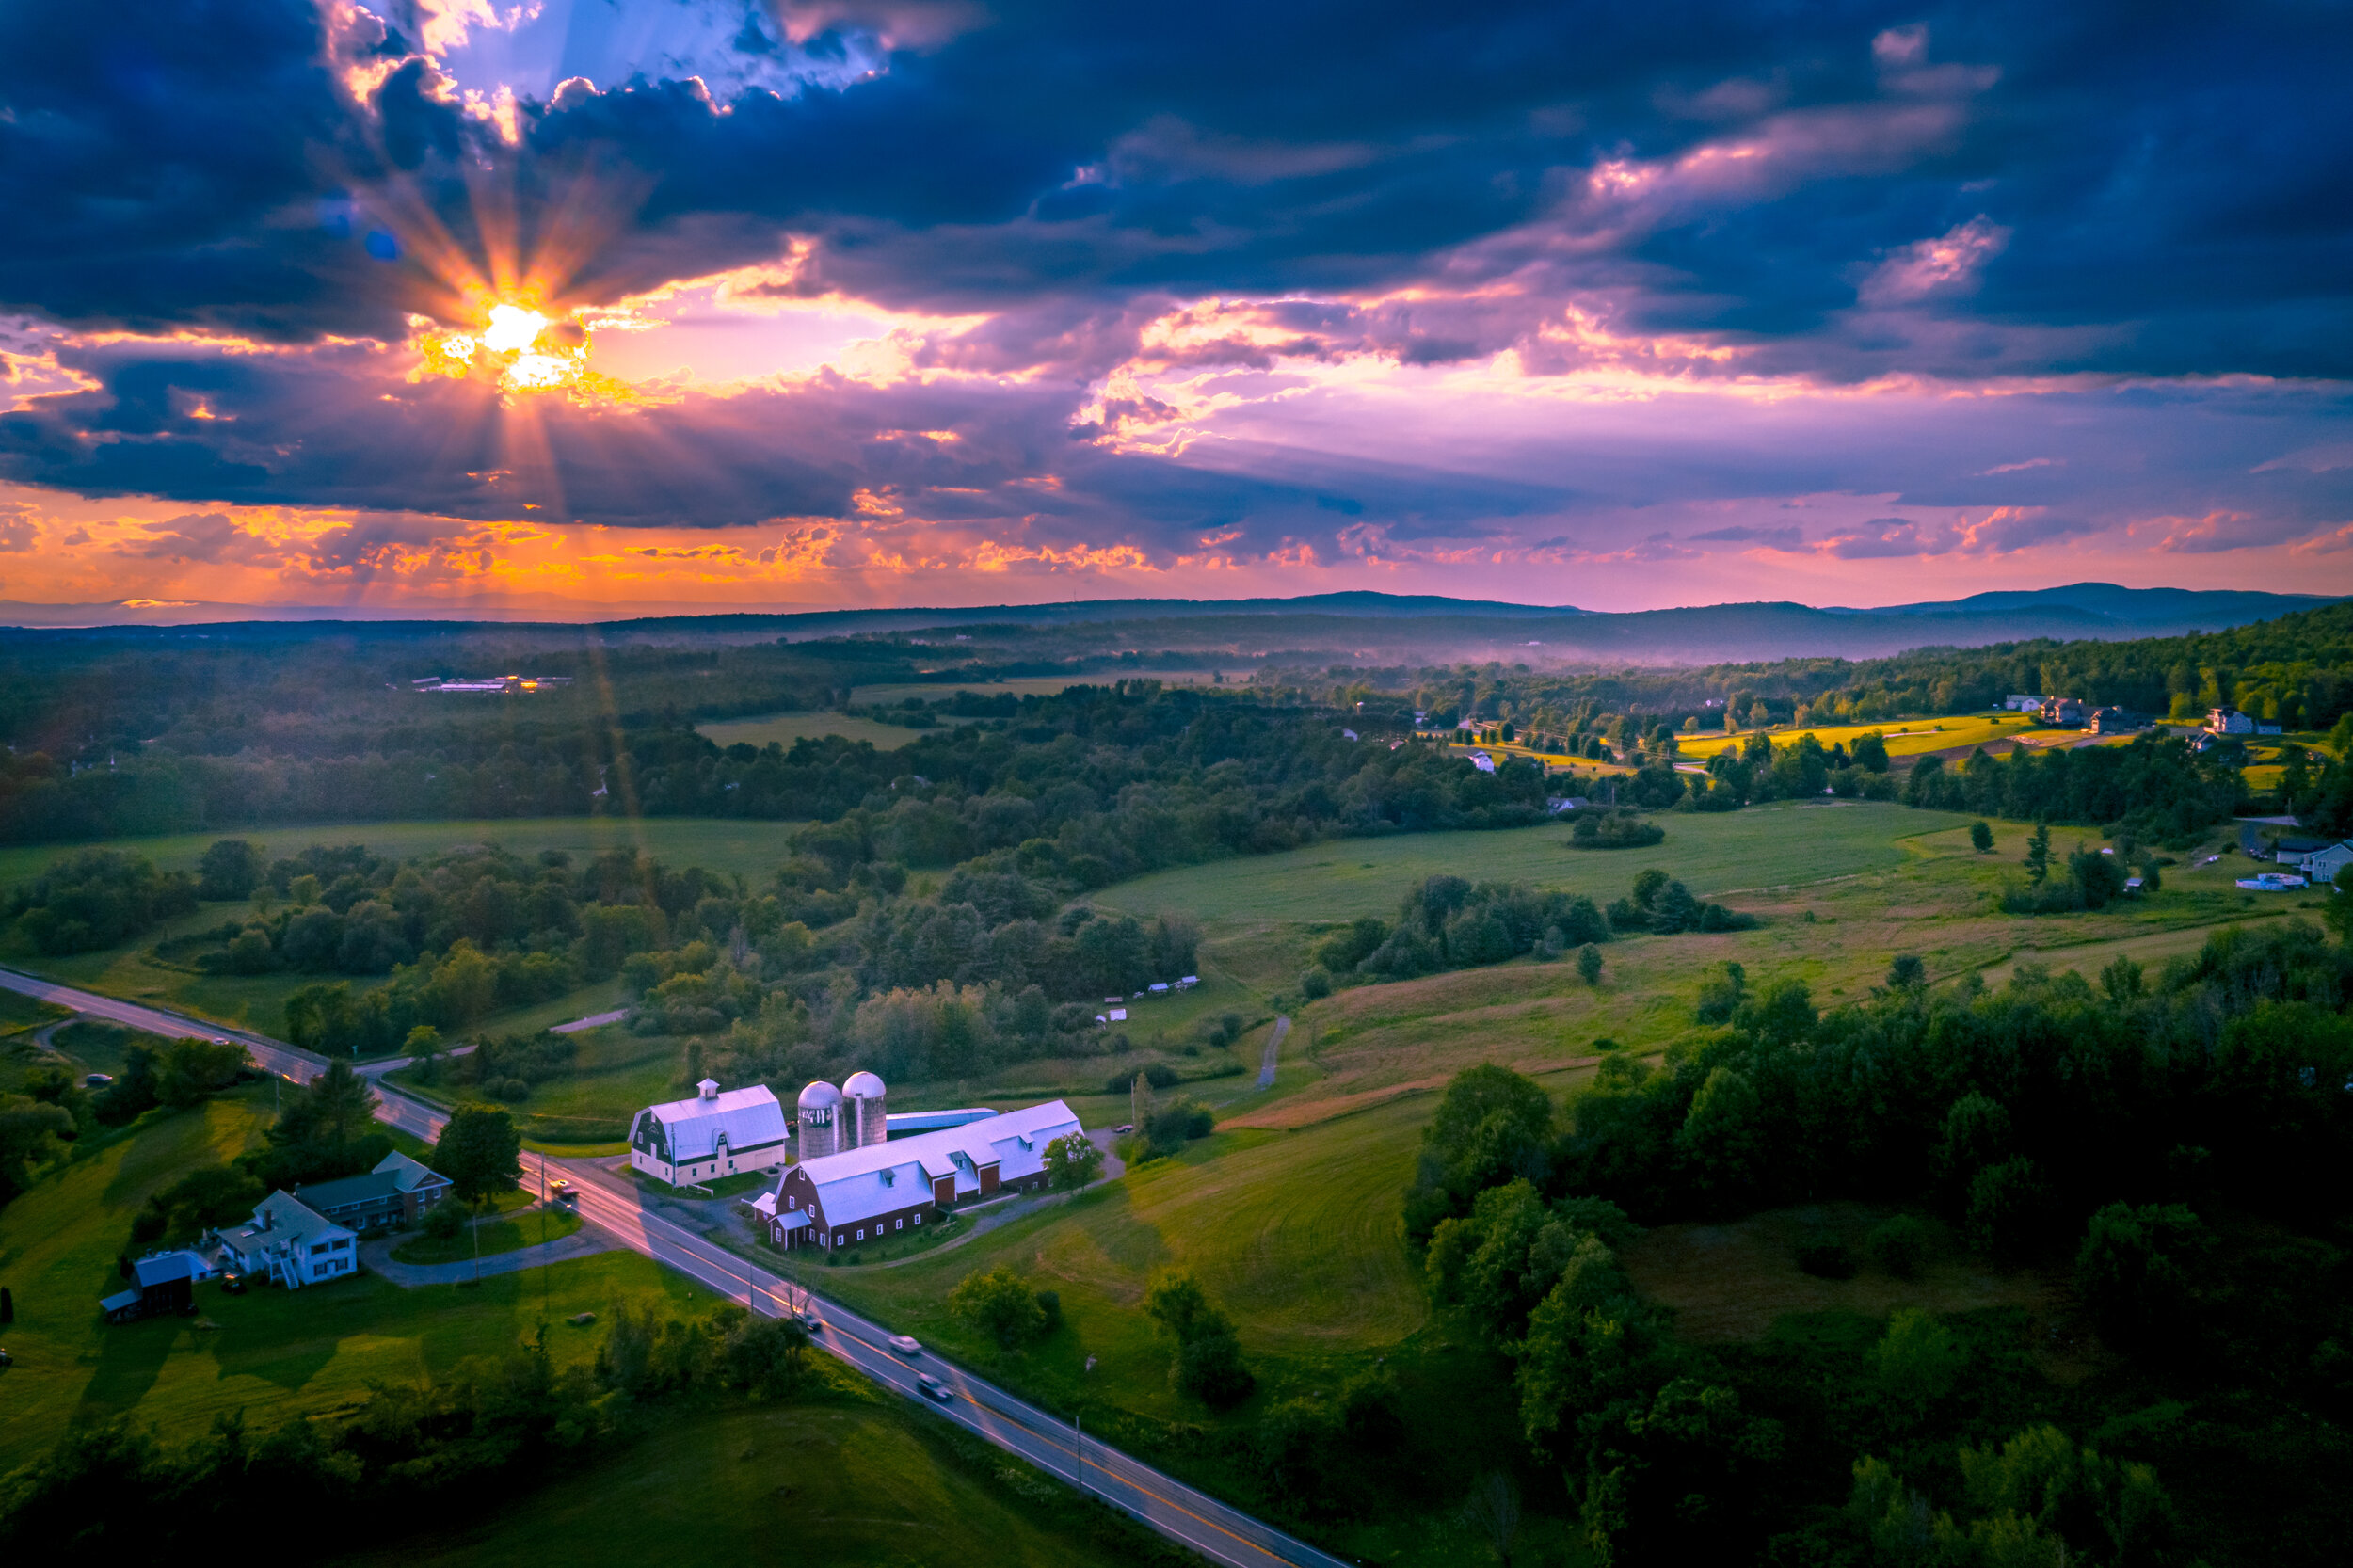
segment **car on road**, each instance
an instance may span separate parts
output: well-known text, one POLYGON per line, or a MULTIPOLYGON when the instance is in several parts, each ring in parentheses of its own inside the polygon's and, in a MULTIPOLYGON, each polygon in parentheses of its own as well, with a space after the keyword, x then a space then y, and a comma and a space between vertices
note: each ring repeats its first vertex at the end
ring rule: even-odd
POLYGON ((952 1401, 954 1397, 953 1391, 941 1379, 927 1373, 920 1376, 918 1380, 919 1388, 927 1398, 943 1404, 952 1401))
POLYGON ((559 1178, 549 1183, 549 1194, 552 1201, 560 1204, 572 1204, 578 1201, 578 1190, 568 1180, 559 1178))
POLYGON ((788 1314, 807 1331, 813 1335, 822 1331, 825 1324, 813 1309, 804 1309, 795 1313, 788 1314))
POLYGON ((890 1336, 887 1342, 889 1349, 900 1355, 910 1357, 918 1356, 922 1353, 921 1345, 910 1336, 900 1335, 890 1336))

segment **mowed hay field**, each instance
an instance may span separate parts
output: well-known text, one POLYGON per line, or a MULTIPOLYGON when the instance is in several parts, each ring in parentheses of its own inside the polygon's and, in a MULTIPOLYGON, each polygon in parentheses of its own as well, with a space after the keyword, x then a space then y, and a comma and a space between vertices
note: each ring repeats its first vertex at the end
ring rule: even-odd
POLYGON ((1167 1387, 1168 1352, 1139 1307, 1152 1274, 1165 1267, 1187 1268, 1234 1317, 1252 1364, 1272 1390, 1311 1388, 1414 1336, 1429 1316, 1427 1298, 1401 1233, 1401 1198, 1412 1177, 1426 1105, 1407 1103, 1289 1133, 1219 1132, 1175 1160, 1156 1162, 972 1240, 897 1264, 810 1270, 811 1286, 977 1365, 997 1359, 990 1344, 946 1310, 945 1296, 968 1272, 1007 1261, 1038 1287, 1059 1289, 1068 1328, 1026 1354, 1018 1374, 1023 1386, 1050 1400, 1079 1396, 1087 1356, 1098 1357, 1094 1384, 1119 1405, 1165 1419, 1200 1419, 1200 1409, 1167 1387))
POLYGON ((925 1410, 875 1404, 769 1407, 661 1420, 636 1440, 591 1464, 525 1490, 470 1526, 401 1536, 395 1545, 327 1560, 354 1568, 407 1568, 421 1561, 485 1568, 669 1560, 688 1543, 693 1562, 767 1561, 782 1553, 841 1568, 894 1568, 916 1563, 953 1563, 959 1568, 1078 1568, 1117 1561, 1116 1555, 1038 1515, 1074 1511, 1075 1497, 1015 1461, 962 1463, 943 1451, 925 1410), (794 1542, 807 1544, 806 1554, 788 1553, 794 1542))
POLYGON ((1444 873, 1479 881, 1515 882, 1587 894, 1601 904, 1623 895, 1640 872, 1657 866, 1706 898, 1739 890, 1801 885, 1902 865, 1920 837, 1965 825, 1970 819, 1884 803, 1843 802, 1821 804, 1779 804, 1725 813, 1661 814, 1655 819, 1668 833, 1663 843, 1640 850, 1573 850, 1565 824, 1487 832, 1449 832, 1336 840, 1294 851, 1182 868, 1115 885, 1094 896, 1096 905, 1139 916, 1183 913, 1198 920, 1347 920, 1369 913, 1393 919, 1403 892, 1422 877, 1444 873))
POLYGON ((0 1277, 12 1290, 17 1320, 4 1334, 17 1365, 0 1373, 8 1418, 0 1421, 0 1474, 45 1450, 75 1419, 127 1416, 175 1439, 200 1434, 215 1417, 245 1409, 258 1429, 300 1413, 344 1408, 364 1398, 370 1382, 403 1383, 450 1369, 465 1356, 498 1353, 529 1338, 542 1320, 555 1323, 549 1343, 566 1365, 591 1358, 602 1330, 574 1330, 561 1320, 586 1309, 605 1316, 622 1300, 682 1304, 688 1283, 635 1254, 617 1252, 486 1280, 479 1286, 404 1290, 371 1273, 295 1292, 262 1286, 235 1298, 208 1284, 197 1287, 200 1319, 167 1318, 120 1326, 104 1324, 96 1302, 121 1286, 115 1268, 138 1206, 196 1165, 230 1158, 257 1143, 272 1113, 266 1087, 222 1097, 194 1110, 153 1118, 0 1208, 0 1277))
POLYGON ((262 844, 268 858, 291 856, 310 845, 361 844, 375 854, 399 858, 438 853, 467 844, 495 844, 526 857, 549 849, 566 850, 579 862, 609 850, 632 847, 674 868, 696 866, 763 881, 786 856, 785 842, 799 824, 729 819, 582 817, 487 819, 328 824, 276 828, 227 828, 200 833, 116 839, 95 845, 22 845, 0 848, 0 888, 39 874, 54 861, 82 847, 103 847, 148 856, 160 870, 194 872, 207 846, 223 838, 243 839, 262 844))

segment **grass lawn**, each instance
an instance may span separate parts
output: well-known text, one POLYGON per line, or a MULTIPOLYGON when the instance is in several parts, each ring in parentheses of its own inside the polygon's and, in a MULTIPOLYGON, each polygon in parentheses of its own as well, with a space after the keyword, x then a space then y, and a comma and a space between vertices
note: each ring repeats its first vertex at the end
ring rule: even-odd
MULTIPOLYGON (((568 851, 578 861, 614 848, 632 846, 672 867, 698 866, 764 880, 784 857, 783 842, 799 824, 727 819, 579 817, 421 821, 244 829, 104 840, 102 846, 147 856, 162 870, 194 871, 206 847, 221 838, 241 838, 263 844, 268 856, 288 856, 312 844, 362 844, 375 853, 399 858, 437 853, 465 844, 492 843, 527 856, 548 848, 568 851)), ((86 845, 61 844, 0 847, 0 888, 40 873, 54 860, 86 845)))
POLYGON ((1667 839, 1656 847, 1614 851, 1573 850, 1566 827, 1400 835, 1387 838, 1335 840, 1303 849, 1168 871, 1116 885, 1094 895, 1096 904, 1132 915, 1186 914, 1199 920, 1258 919, 1295 921, 1340 921, 1371 913, 1393 919, 1404 890, 1425 876, 1446 872, 1477 881, 1514 881, 1588 894, 1602 903, 1624 895, 1638 872, 1656 865, 1707 898, 1741 889, 1805 884, 1903 864, 1906 840, 1968 824, 1967 818, 1879 803, 1843 802, 1823 806, 1781 804, 1720 814, 1657 815, 1667 839))
POLYGON ((973 1455, 924 1410, 877 1402, 844 1405, 773 1406, 656 1419, 653 1429, 624 1448, 500 1504, 493 1516, 464 1527, 434 1528, 338 1561, 359 1568, 403 1568, 422 1560, 483 1568, 664 1560, 690 1541, 694 1561, 764 1560, 799 1541, 810 1560, 848 1568, 895 1568, 913 1563, 954 1563, 959 1568, 1074 1568, 1132 1560, 1120 1527, 1087 1528, 1093 1509, 1034 1470, 1003 1455, 973 1455))
POLYGON ((633 1253, 615 1252, 464 1286, 406 1291, 371 1273, 296 1292, 264 1287, 233 1298, 209 1284, 197 1288, 200 1317, 107 1326, 96 1300, 120 1287, 114 1266, 137 1207, 193 1165, 232 1157, 256 1143, 271 1113, 266 1086, 150 1121, 40 1182, 0 1210, 0 1279, 12 1288, 18 1320, 5 1334, 17 1366, 1 1374, 10 1418, 0 1422, 0 1473, 48 1448, 74 1418, 128 1416, 174 1438, 200 1433, 215 1416, 246 1408, 259 1425, 294 1414, 346 1407, 364 1397, 367 1384, 448 1370, 466 1356, 501 1351, 552 1320, 554 1352, 568 1362, 592 1357, 597 1339, 560 1321, 583 1309, 605 1313, 618 1301, 650 1299, 682 1304, 689 1283, 633 1253))
POLYGON ((578 1231, 582 1223, 577 1214, 561 1208, 536 1208, 516 1217, 488 1220, 446 1240, 416 1234, 392 1250, 394 1262, 426 1265, 470 1260, 478 1256, 485 1257, 562 1239, 578 1231), (478 1252, 475 1239, 471 1231, 479 1231, 478 1252))

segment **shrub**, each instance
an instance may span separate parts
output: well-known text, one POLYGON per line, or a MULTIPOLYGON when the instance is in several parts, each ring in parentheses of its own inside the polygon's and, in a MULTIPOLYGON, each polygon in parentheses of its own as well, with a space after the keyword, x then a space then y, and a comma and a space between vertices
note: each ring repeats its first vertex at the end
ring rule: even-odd
POLYGON ((1303 971, 1299 978, 1299 988, 1303 996, 1311 1000, 1328 997, 1333 989, 1332 975, 1323 968, 1318 964, 1303 971))
POLYGON ((1878 1224, 1865 1236, 1865 1250, 1874 1266, 1893 1277, 1909 1280, 1917 1277, 1928 1256, 1929 1239, 1928 1228, 1918 1218, 1911 1215, 1897 1215, 1878 1224))
POLYGON ((1801 1271, 1817 1277, 1837 1280, 1851 1279, 1857 1272, 1856 1260, 1851 1251, 1842 1243, 1831 1240, 1813 1240, 1799 1245, 1795 1260, 1801 1271))
POLYGON ((1124 1095, 1129 1092, 1136 1077, 1142 1076, 1149 1086, 1156 1089, 1172 1087, 1180 1081, 1178 1074, 1165 1064, 1152 1063, 1136 1072, 1125 1071, 1113 1074, 1106 1082, 1105 1094, 1115 1096, 1124 1095))
POLYGON ((1662 842, 1666 835, 1664 829, 1632 813, 1605 810, 1578 812, 1573 822, 1571 847, 1584 850, 1600 850, 1645 847, 1662 842))
POLYGON ((458 1204, 453 1201, 444 1201, 428 1209, 423 1218, 420 1227, 424 1235, 436 1240, 447 1240, 455 1239, 463 1228, 465 1221, 464 1211, 458 1204))

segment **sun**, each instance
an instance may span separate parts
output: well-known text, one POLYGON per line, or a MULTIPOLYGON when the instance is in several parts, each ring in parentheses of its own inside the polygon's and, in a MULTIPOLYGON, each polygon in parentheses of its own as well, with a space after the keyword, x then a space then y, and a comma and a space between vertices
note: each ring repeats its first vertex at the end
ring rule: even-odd
POLYGON ((633 401, 635 393, 627 384, 589 369, 589 333, 576 320, 552 318, 531 300, 502 300, 488 306, 477 329, 453 332, 428 320, 418 320, 419 374, 461 378, 479 376, 492 380, 504 391, 529 392, 558 391, 600 401, 633 401))

